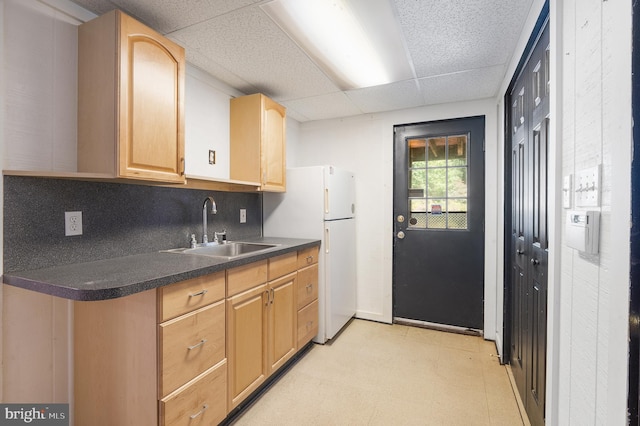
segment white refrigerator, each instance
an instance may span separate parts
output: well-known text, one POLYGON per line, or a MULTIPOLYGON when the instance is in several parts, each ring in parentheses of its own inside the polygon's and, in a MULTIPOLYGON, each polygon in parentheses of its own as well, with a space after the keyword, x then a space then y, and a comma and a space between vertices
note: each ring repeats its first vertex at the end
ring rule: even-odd
POLYGON ((319 313, 319 333, 313 340, 318 343, 324 343, 335 336, 356 313, 355 201, 355 178, 353 173, 331 166, 316 166, 287 169, 286 193, 263 193, 263 232, 266 237, 307 238, 322 240, 319 255, 319 278, 318 291, 319 313))

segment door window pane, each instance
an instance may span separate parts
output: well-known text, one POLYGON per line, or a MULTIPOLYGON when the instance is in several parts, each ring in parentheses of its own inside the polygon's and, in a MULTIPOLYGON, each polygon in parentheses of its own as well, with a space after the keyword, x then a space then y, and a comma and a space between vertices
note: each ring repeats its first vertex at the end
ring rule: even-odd
POLYGON ((467 229, 467 198, 460 198, 458 199, 449 199, 448 226, 449 229, 467 229))
MULTIPOLYGON (((414 169, 410 171, 410 184, 409 189, 416 189, 420 190, 424 192, 426 185, 425 186, 426 178, 426 169, 414 169)), ((419 196, 424 196, 423 194, 419 196)))
POLYGON ((467 197, 467 167, 458 167, 456 168, 448 168, 448 197, 467 197))
POLYGON ((407 140, 409 151, 408 178, 409 228, 424 229, 467 229, 468 163, 468 134, 411 139, 407 140))
POLYGON ((461 136, 450 136, 448 139, 448 166, 467 166, 467 138, 466 134, 461 136))
POLYGON ((426 155, 425 149, 426 147, 426 141, 423 139, 410 139, 409 142, 410 161, 409 168, 419 167, 423 168, 425 167, 426 155))
POLYGON ((427 227, 431 229, 446 229, 447 219, 447 214, 446 199, 427 199, 428 218, 427 227))
POLYGON ((428 141, 427 160, 428 158, 427 167, 441 167, 446 166, 446 145, 447 137, 439 137, 437 138, 429 138, 428 141))
POLYGON ((446 183, 447 169, 445 168, 439 168, 435 169, 428 169, 428 184, 427 189, 429 197, 446 197, 447 189, 447 181, 446 183))

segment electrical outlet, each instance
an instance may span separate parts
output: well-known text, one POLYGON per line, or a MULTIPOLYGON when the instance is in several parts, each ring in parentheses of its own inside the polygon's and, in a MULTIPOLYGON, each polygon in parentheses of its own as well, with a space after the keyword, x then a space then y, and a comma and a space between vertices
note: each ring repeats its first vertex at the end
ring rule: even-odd
POLYGON ((70 236, 81 235, 83 234, 82 227, 82 211, 75 211, 73 212, 65 212, 65 236, 70 236))
POLYGON ((240 209, 240 223, 246 223, 246 209, 240 209))

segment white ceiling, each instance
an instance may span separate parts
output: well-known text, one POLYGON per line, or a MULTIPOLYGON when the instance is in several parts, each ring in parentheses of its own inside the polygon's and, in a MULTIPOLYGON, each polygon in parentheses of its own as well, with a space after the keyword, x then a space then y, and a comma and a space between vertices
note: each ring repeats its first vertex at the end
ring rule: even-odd
POLYGON ((286 106, 288 115, 300 122, 380 112, 448 102, 479 99, 496 96, 528 14, 533 0, 374 0, 390 3, 396 20, 378 28, 380 32, 398 26, 404 39, 407 58, 414 71, 413 78, 373 87, 342 91, 305 52, 274 23, 259 6, 269 1, 261 0, 72 0, 98 15, 118 7, 186 48, 187 61, 241 92, 247 94, 261 92, 286 106))

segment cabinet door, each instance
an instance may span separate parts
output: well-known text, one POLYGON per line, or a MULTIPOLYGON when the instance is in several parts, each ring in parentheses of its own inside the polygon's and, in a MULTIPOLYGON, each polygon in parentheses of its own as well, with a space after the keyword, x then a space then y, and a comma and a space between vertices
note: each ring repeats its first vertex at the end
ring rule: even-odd
POLYGON ((268 374, 266 353, 267 345, 267 311, 269 300, 269 292, 265 283, 227 300, 227 340, 228 362, 228 386, 229 410, 233 409, 264 382, 268 374))
POLYGON ((172 182, 184 182, 184 80, 185 64, 184 49, 125 14, 121 14, 120 49, 120 113, 118 161, 119 165, 118 176, 172 182))
POLYGON ((292 273, 277 280, 269 283, 269 346, 268 350, 269 368, 270 373, 276 370, 292 357, 296 350, 297 336, 297 329, 296 325, 297 319, 296 286, 297 273, 292 273))
POLYGON ((285 139, 286 121, 286 117, 285 108, 268 98, 263 96, 264 107, 263 116, 263 134, 261 158, 262 173, 261 182, 263 191, 280 191, 284 192, 286 188, 286 143, 285 139))

